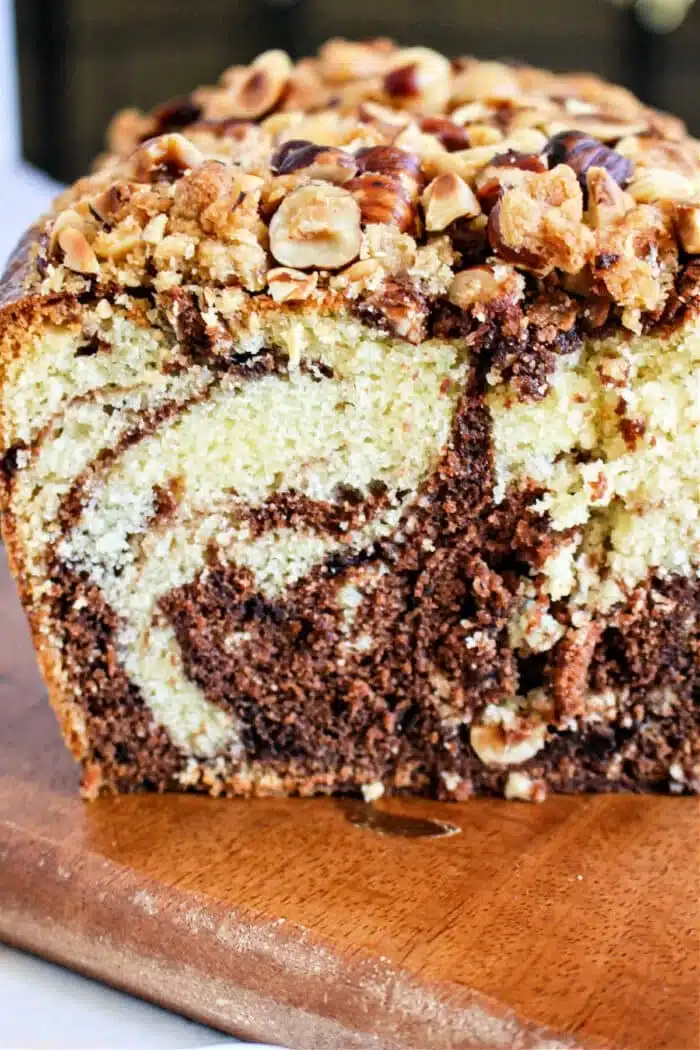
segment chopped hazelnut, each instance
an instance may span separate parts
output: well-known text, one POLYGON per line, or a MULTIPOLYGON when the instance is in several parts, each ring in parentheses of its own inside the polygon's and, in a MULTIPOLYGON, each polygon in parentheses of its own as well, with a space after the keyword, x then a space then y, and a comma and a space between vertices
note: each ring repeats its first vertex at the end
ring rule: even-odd
POLYGON ((470 743, 472 748, 483 763, 492 766, 504 766, 519 765, 529 760, 543 748, 545 743, 546 728, 543 723, 538 722, 533 724, 520 726, 511 729, 502 724, 490 724, 472 725, 470 732, 470 743))
POLYGON ((593 166, 606 169, 613 180, 620 185, 625 185, 632 173, 633 165, 631 161, 584 132, 576 131, 565 131, 551 137, 544 151, 553 168, 562 164, 568 165, 577 174, 582 189, 586 188, 586 172, 593 166))
POLYGON ((249 67, 233 70, 228 78, 230 101, 228 116, 244 119, 254 119, 262 116, 274 108, 282 95, 292 71, 292 63, 286 52, 279 50, 270 50, 260 55, 249 67))
POLYGON ((421 131, 425 132, 436 137, 445 149, 451 152, 467 148, 472 144, 469 135, 464 127, 445 117, 424 117, 420 125, 421 131))
POLYGON ((182 96, 170 100, 157 107, 153 112, 152 116, 155 124, 155 134, 159 135, 175 131, 179 131, 199 120, 203 112, 202 106, 196 102, 189 96, 182 96))
POLYGON ((377 259, 368 258, 359 260, 331 278, 330 287, 344 291, 348 298, 355 298, 369 288, 376 290, 384 276, 384 271, 377 259))
POLYGON ((318 276, 316 272, 308 273, 290 268, 280 267, 271 269, 267 272, 267 282, 270 295, 277 302, 300 301, 309 297, 315 289, 318 281, 318 276))
POLYGON ((469 126, 469 138, 470 144, 474 147, 492 145, 496 145, 503 142, 504 136, 501 130, 491 124, 485 123, 481 124, 473 124, 469 126))
POLYGON ((455 79, 452 89, 452 100, 459 103, 465 103, 483 100, 516 98, 521 95, 521 90, 515 74, 506 64, 495 62, 472 61, 455 79))
POLYGON ((145 115, 133 107, 122 111, 114 117, 107 130, 107 141, 110 149, 122 156, 128 155, 138 143, 147 139, 157 133, 157 123, 153 116, 145 115))
POLYGON ((319 62, 323 78, 333 84, 345 84, 351 81, 367 79, 382 74, 387 66, 388 56, 397 50, 390 41, 380 40, 365 42, 357 42, 335 38, 327 41, 319 50, 319 62))
POLYGON ((477 174, 475 182, 476 193, 482 208, 488 215, 505 190, 524 183, 524 172, 543 172, 548 170, 544 158, 539 154, 525 154, 515 150, 511 150, 498 154, 477 174))
POLYGON ((356 160, 352 155, 338 148, 319 146, 305 140, 293 139, 284 143, 271 158, 270 165, 271 169, 280 175, 301 172, 310 179, 326 181, 341 185, 354 177, 358 169, 356 160))
POLYGON ((539 779, 533 780, 528 774, 518 771, 511 771, 506 781, 504 796, 507 800, 516 800, 537 803, 545 801, 547 793, 545 782, 539 779))
POLYGON ((456 274, 448 291, 448 300, 464 311, 476 306, 500 303, 511 306, 523 297, 525 286, 525 278, 512 267, 503 264, 495 266, 489 265, 473 267, 456 274))
POLYGON ((101 271, 96 254, 81 231, 68 226, 60 230, 57 235, 57 243, 63 254, 63 263, 69 270, 84 274, 97 274, 101 271))
POLYGON ((523 184, 507 191, 491 212, 488 225, 488 235, 493 250, 504 259, 543 276, 558 268, 567 273, 576 273, 586 264, 593 242, 591 231, 583 224, 583 196, 575 174, 568 165, 560 165, 549 172, 538 174, 526 173, 523 184))
POLYGON ((455 220, 462 217, 473 218, 481 212, 481 207, 472 189, 455 173, 446 173, 437 177, 428 185, 421 198, 425 214, 426 228, 429 232, 442 231, 455 220))
MULTIPOLYGON (((670 288, 677 265, 677 246, 672 233, 670 216, 663 210, 652 205, 642 204, 634 207, 611 225, 597 232, 595 249, 592 259, 594 273, 613 300, 629 311, 654 310, 663 302, 670 288)), ((627 327, 638 325, 632 313, 622 316, 627 327)))
POLYGON ((420 344, 427 336, 428 307, 424 297, 417 288, 409 282, 390 279, 384 282, 379 289, 365 297, 358 309, 361 316, 376 324, 381 328, 415 345, 420 344))
POLYGON ((400 181, 406 192, 411 197, 417 196, 421 181, 421 160, 416 154, 394 146, 382 145, 358 150, 355 154, 359 173, 365 173, 370 172, 394 177, 400 181))
POLYGON ((322 184, 297 188, 284 199, 271 220, 269 231, 271 253, 279 263, 297 269, 320 268, 334 270, 352 261, 358 256, 361 244, 360 207, 350 192, 340 187, 322 184))
POLYGON ((692 180, 679 172, 656 168, 641 169, 630 182, 627 188, 628 192, 637 203, 651 203, 657 201, 679 201, 691 199, 694 193, 694 186, 692 180))
POLYGON ((389 138, 393 137, 399 129, 406 128, 412 124, 412 117, 410 113, 394 109, 371 100, 363 100, 358 107, 358 119, 363 122, 372 124, 380 130, 382 134, 389 138))
POLYGON ((602 143, 611 142, 616 143, 625 136, 635 135, 647 129, 649 123, 645 120, 625 122, 613 119, 609 120, 594 114, 578 116, 572 120, 553 120, 546 125, 546 129, 551 137, 559 135, 580 134, 602 143))
POLYGON ((633 205, 631 197, 622 189, 605 168, 593 166, 586 171, 586 178, 588 194, 588 217, 589 225, 595 229, 604 228, 623 216, 633 205))
POLYGON ((700 253, 700 204, 678 204, 675 211, 676 225, 680 242, 683 248, 687 253, 692 255, 700 253))
POLYGON ((131 155, 131 165, 135 179, 142 181, 154 181, 164 177, 175 179, 188 170, 199 166, 204 160, 204 156, 200 150, 182 134, 170 133, 150 140, 145 143, 131 155))
POLYGON ((453 172, 457 174, 470 184, 473 184, 476 176, 492 158, 502 151, 503 143, 495 143, 490 145, 474 147, 468 149, 451 152, 436 153, 424 158, 423 167, 425 174, 429 177, 448 172, 453 172))
POLYGON ((524 154, 540 154, 545 148, 547 141, 546 136, 539 130, 535 128, 524 127, 519 129, 511 130, 502 145, 507 148, 524 154))
POLYGON ((449 61, 441 54, 425 47, 413 47, 398 51, 390 60, 384 79, 384 89, 394 106, 423 112, 438 112, 444 108, 449 100, 451 71, 449 61))
POLYGON ((404 233, 414 225, 416 214, 416 207, 407 195, 401 182, 395 176, 373 172, 366 172, 347 182, 346 187, 353 195, 357 201, 361 210, 363 224, 384 224, 397 226, 404 233))

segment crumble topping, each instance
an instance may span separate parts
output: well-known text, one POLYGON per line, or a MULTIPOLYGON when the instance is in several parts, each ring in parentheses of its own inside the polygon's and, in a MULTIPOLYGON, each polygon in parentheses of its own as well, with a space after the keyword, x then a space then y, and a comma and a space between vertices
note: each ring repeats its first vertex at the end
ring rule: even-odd
POLYGON ((157 295, 180 287, 265 293, 275 302, 367 301, 366 316, 385 317, 394 310, 397 280, 418 313, 393 329, 424 339, 432 329, 427 320, 447 306, 473 317, 483 311, 482 292, 493 301, 495 284, 484 276, 497 271, 497 283, 513 290, 525 279, 534 296, 544 279, 573 299, 590 330, 615 320, 634 332, 659 318, 668 306, 677 274, 700 249, 700 148, 678 120, 647 108, 626 91, 591 76, 558 74, 469 58, 450 60, 425 47, 402 48, 385 39, 356 43, 337 39, 324 44, 317 56, 294 64, 283 51, 267 51, 247 67, 231 67, 215 85, 157 107, 150 115, 127 109, 111 125, 108 154, 57 201, 38 248, 33 285, 44 293, 150 289, 157 295))

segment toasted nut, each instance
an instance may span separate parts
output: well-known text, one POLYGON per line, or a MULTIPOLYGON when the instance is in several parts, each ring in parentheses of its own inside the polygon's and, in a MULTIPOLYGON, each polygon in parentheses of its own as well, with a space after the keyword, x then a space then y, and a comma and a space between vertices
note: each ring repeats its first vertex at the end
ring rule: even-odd
POLYGON ((450 96, 451 69, 449 61, 442 55, 430 49, 422 47, 414 47, 399 51, 390 60, 388 69, 384 78, 384 90, 396 107, 422 112, 439 111, 445 108, 450 96))
POLYGON ((84 274, 98 274, 100 270, 98 259, 82 232, 72 227, 65 227, 58 232, 57 241, 59 247, 63 253, 63 263, 70 270, 84 274))
POLYGON ((632 162, 615 151, 603 145, 600 141, 580 131, 565 131, 551 137, 544 151, 552 168, 565 163, 575 171, 584 192, 586 188, 586 173, 591 166, 605 168, 609 174, 619 185, 624 186, 631 176, 633 169, 632 162))
POLYGON ((89 200, 88 206, 91 214, 101 222, 106 224, 110 224, 124 217, 127 211, 129 203, 133 194, 133 188, 127 183, 116 182, 89 200))
POLYGON ((344 291, 348 298, 355 298, 364 291, 370 288, 374 290, 380 285, 384 277, 384 271, 377 259, 367 258, 352 264, 333 277, 330 282, 330 286, 335 289, 340 289, 344 291))
POLYGON ((228 116, 246 119, 259 118, 273 109, 280 99, 292 72, 293 67, 290 57, 282 50, 270 50, 261 54, 248 68, 231 70, 222 78, 229 88, 231 98, 228 116))
POLYGON ((143 229, 143 239, 146 243, 157 244, 163 240, 168 219, 167 214, 161 213, 152 218, 143 229))
POLYGON ((249 141, 259 140, 258 125, 252 121, 234 117, 226 116, 217 118, 209 117, 198 122, 196 127, 191 128, 192 132, 203 133, 210 135, 215 139, 225 139, 229 143, 243 143, 249 141))
POLYGON ((378 146, 357 150, 356 155, 360 175, 346 186, 353 192, 361 207, 364 224, 381 223, 396 226, 404 233, 414 226, 417 214, 417 201, 422 179, 420 158, 414 153, 392 146, 378 146))
POLYGON ((54 247, 59 231, 68 227, 83 233, 86 227, 86 215, 70 207, 58 212, 53 219, 51 229, 51 247, 54 247))
POLYGON ((295 113, 306 112, 324 107, 329 104, 332 92, 330 86, 324 83, 315 61, 309 59, 305 59, 297 62, 293 68, 287 82, 281 101, 281 106, 284 111, 295 113))
POLYGON ((627 189, 632 198, 639 203, 651 203, 657 201, 678 201, 689 200, 694 194, 693 182, 688 178, 679 172, 666 169, 648 168, 638 172, 628 185, 627 189))
POLYGON ((474 147, 469 149, 452 152, 437 153, 424 158, 423 168, 428 177, 452 171, 469 183, 473 184, 475 177, 491 159, 502 151, 502 144, 491 144, 493 145, 474 147))
POLYGON ((547 163, 540 154, 524 154, 514 150, 495 155, 476 177, 475 182, 477 196, 483 209, 488 215, 506 189, 522 184, 524 180, 524 172, 543 172, 547 170, 547 163))
POLYGON ((393 145, 422 158, 430 154, 446 152, 445 148, 436 136, 420 130, 416 123, 412 122, 393 136, 393 145))
POLYGON ((500 724, 492 724, 472 725, 470 732, 470 743, 472 748, 483 763, 490 766, 503 766, 520 765, 535 756, 545 745, 546 727, 542 722, 531 725, 525 724, 512 729, 500 724))
POLYGON ((510 266, 500 264, 474 267, 456 274, 448 291, 448 300, 464 310, 476 306, 496 304, 511 305, 523 298, 525 286, 525 278, 510 266))
POLYGON ((423 118, 420 125, 421 130, 436 137, 441 144, 450 152, 468 148, 471 144, 470 137, 465 128, 451 119, 435 116, 423 118))
POLYGON ((673 170, 692 178, 697 174, 697 153, 693 144, 689 142, 664 141, 656 136, 641 135, 630 136, 617 143, 616 151, 629 159, 640 167, 648 169, 659 168, 665 170, 673 170))
POLYGON ((156 108, 152 115, 155 126, 155 134, 160 135, 180 130, 198 121, 203 114, 203 107, 189 96, 184 96, 172 99, 156 108))
POLYGON ((511 770, 507 778, 504 793, 504 797, 508 800, 517 800, 536 803, 541 803, 545 801, 547 794, 546 783, 540 779, 533 780, 528 774, 511 770))
POLYGON ((406 232, 414 225, 416 216, 416 207, 407 195, 399 179, 393 176, 371 172, 366 172, 347 183, 346 187, 353 195, 360 207, 363 224, 386 224, 398 227, 402 232, 406 232))
POLYGON ((157 132, 157 122, 151 115, 145 115, 135 108, 129 108, 121 111, 112 120, 107 131, 107 142, 110 150, 121 156, 126 156, 141 142, 149 138, 157 132))
POLYGON ((359 104, 357 113, 359 120, 373 124, 388 136, 393 136, 398 129, 406 127, 412 123, 412 117, 410 113, 399 111, 380 104, 371 100, 364 100, 359 104))
POLYGON ((421 184, 421 161, 417 154, 392 146, 385 145, 359 149, 355 154, 359 173, 371 172, 395 177, 400 181, 408 196, 417 197, 421 184))
POLYGON ((539 130, 535 128, 522 128, 510 132, 502 144, 503 147, 526 154, 537 154, 542 152, 546 146, 547 140, 546 136, 539 130))
POLYGON ((489 166, 500 169, 515 168, 524 171, 539 173, 545 172, 549 169, 545 159, 538 153, 525 153, 511 149, 505 152, 498 154, 491 159, 489 166))
POLYGON ((628 193, 623 190, 604 167, 590 167, 586 174, 586 178, 588 194, 588 215, 589 225, 595 229, 602 229, 624 215, 633 203, 628 193))
POLYGON ((675 213, 677 230, 680 242, 683 248, 687 253, 692 255, 700 253, 700 205, 694 204, 680 204, 676 206, 675 213))
POLYGON ((560 165, 551 171, 539 174, 525 173, 523 184, 507 191, 489 214, 488 237, 494 251, 503 259, 544 276, 556 268, 566 273, 577 273, 587 262, 593 243, 593 234, 583 223, 583 196, 576 177, 570 166, 560 165))
POLYGON ((157 181, 163 179, 176 179, 184 172, 201 164, 205 158, 199 149, 184 136, 178 133, 171 133, 149 140, 132 154, 131 165, 134 176, 138 181, 157 181))
POLYGON ((352 155, 338 148, 319 146, 305 140, 292 139, 284 143, 271 158, 270 168, 278 174, 283 175, 301 171, 310 178, 340 184, 347 182, 356 175, 358 169, 356 160, 352 155))
POLYGON ((298 269, 319 268, 335 270, 355 259, 359 253, 361 242, 361 210, 353 195, 341 187, 322 184, 311 184, 297 189, 284 198, 272 219, 269 227, 270 249, 275 259, 284 265, 298 269))
POLYGON ((585 135, 601 142, 616 142, 625 137, 638 134, 648 129, 648 121, 640 121, 624 122, 602 118, 596 115, 592 116, 585 116, 565 120, 553 120, 545 126, 550 137, 573 133, 585 135))
POLYGON ((462 105, 452 111, 449 118, 456 123, 462 125, 468 125, 488 120, 492 113, 491 107, 484 102, 477 101, 462 105))
POLYGON ((290 268, 280 267, 269 270, 267 274, 267 282, 270 295, 276 302, 299 301, 306 299, 312 294, 318 284, 318 276, 317 272, 307 273, 290 268))
POLYGON ((362 80, 382 74, 386 68, 388 56, 396 49, 392 42, 381 39, 360 43, 336 38, 327 41, 319 50, 319 62, 324 80, 336 84, 346 83, 357 79, 362 80))
POLYGON ((372 803, 383 797, 385 790, 384 785, 379 781, 373 781, 373 782, 361 785, 361 792, 365 803, 372 803))
POLYGON ((452 87, 452 102, 465 103, 482 100, 516 98, 521 95, 520 87, 514 74, 507 65, 496 62, 478 62, 474 61, 455 77, 452 87))
POLYGON ((475 147, 499 144, 503 142, 504 136, 501 130, 489 124, 474 124, 469 126, 469 138, 471 146, 475 147))
POLYGON ((604 287, 613 300, 625 308, 622 319, 626 327, 637 330, 639 320, 631 311, 655 310, 664 302, 677 265, 677 246, 669 225, 668 216, 663 209, 650 205, 636 205, 611 226, 599 231, 596 237, 596 252, 592 260, 594 276, 604 287))
POLYGON ((437 177, 428 185, 421 198, 425 213, 426 229, 430 232, 442 231, 455 220, 462 217, 473 218, 481 212, 481 207, 473 191, 459 176, 453 173, 447 173, 437 177))

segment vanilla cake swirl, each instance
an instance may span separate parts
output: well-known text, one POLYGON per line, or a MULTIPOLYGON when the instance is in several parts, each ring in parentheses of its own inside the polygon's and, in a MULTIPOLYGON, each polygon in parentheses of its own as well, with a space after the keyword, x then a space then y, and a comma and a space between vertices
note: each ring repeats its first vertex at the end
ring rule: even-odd
POLYGON ((276 50, 149 114, 127 111, 116 118, 94 172, 71 187, 19 247, 4 281, 0 314, 0 491, 3 533, 62 734, 83 767, 83 791, 193 789, 219 794, 416 793, 457 800, 485 793, 537 801, 553 791, 699 791, 700 762, 700 148, 677 119, 648 109, 623 89, 586 75, 559 75, 468 58, 450 61, 429 49, 335 40, 296 65, 276 50))

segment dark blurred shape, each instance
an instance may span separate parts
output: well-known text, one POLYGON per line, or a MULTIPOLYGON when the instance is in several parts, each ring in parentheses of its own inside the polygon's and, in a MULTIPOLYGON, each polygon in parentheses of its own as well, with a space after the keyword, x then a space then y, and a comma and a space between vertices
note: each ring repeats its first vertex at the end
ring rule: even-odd
POLYGON ((147 109, 168 99, 177 99, 198 84, 214 82, 226 66, 247 61, 266 48, 281 47, 297 57, 311 52, 327 38, 336 35, 360 38, 390 35, 408 44, 426 44, 450 54, 471 53, 484 57, 509 58, 557 69, 588 69, 628 85, 650 103, 677 112, 694 128, 700 127, 700 98, 697 92, 696 56, 700 45, 700 5, 691 6, 682 25, 666 35, 651 31, 647 14, 651 0, 622 5, 605 0, 527 0, 429 0, 357 0, 344 5, 328 0, 200 0, 193 4, 175 0, 16 0, 25 156, 60 179, 70 180, 85 170, 102 145, 105 126, 115 110, 132 104, 147 109))

